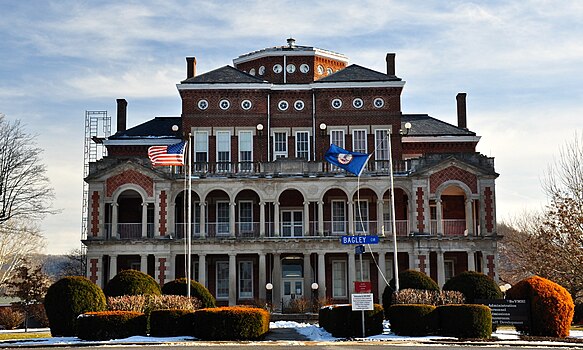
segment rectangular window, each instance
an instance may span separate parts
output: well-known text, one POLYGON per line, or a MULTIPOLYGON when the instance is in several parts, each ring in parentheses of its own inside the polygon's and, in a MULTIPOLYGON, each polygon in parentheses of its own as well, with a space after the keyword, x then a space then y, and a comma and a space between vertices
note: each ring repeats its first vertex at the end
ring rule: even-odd
POLYGON ((444 260, 444 273, 445 281, 447 281, 454 276, 455 276, 455 261, 453 260, 444 260))
POLYGON ((346 225, 345 202, 338 200, 332 200, 332 233, 337 234, 341 234, 346 233, 346 225))
POLYGON ((226 172, 230 170, 231 152, 231 137, 229 131, 218 131, 216 135, 217 151, 217 171, 222 172, 226 172))
POLYGON ((387 134, 388 130, 384 129, 375 130, 375 158, 376 170, 389 170, 389 146, 388 144, 389 140, 387 134))
POLYGON ((347 298, 347 284, 346 265, 347 265, 346 261, 332 261, 332 298, 347 298))
POLYGON ((296 237, 303 236, 303 211, 293 211, 287 210, 281 212, 281 230, 282 236, 287 237, 296 237))
POLYGON ((367 153, 367 131, 362 129, 357 129, 359 130, 353 130, 353 151, 356 152, 363 153, 367 153))
POLYGON ((331 144, 334 144, 339 147, 344 148, 345 148, 344 144, 345 144, 344 130, 331 130, 330 133, 330 140, 331 144))
POLYGON ((253 298, 253 265, 252 261, 240 261, 239 264, 239 298, 247 298, 245 299, 253 298))
POLYGON ((371 281, 370 276, 370 264, 369 260, 363 259, 362 264, 363 269, 362 267, 363 274, 361 278, 360 269, 360 257, 357 257, 356 262, 356 279, 360 281, 371 281))
POLYGON ((252 164, 253 160, 252 151, 253 148, 252 143, 252 131, 239 131, 239 163, 240 161, 239 170, 242 172, 249 172, 253 170, 252 164))
POLYGON ((394 267, 393 260, 391 259, 386 259, 385 262, 385 269, 384 274, 385 272, 385 278, 387 282, 394 278, 394 267))
POLYGON ((241 201, 238 203, 239 213, 239 229, 240 233, 244 234, 253 232, 253 201, 241 201))
POLYGON ((274 132, 274 137, 273 135, 274 143, 274 159, 285 158, 287 158, 288 154, 287 147, 287 133, 285 132, 274 132))
POLYGON ((306 131, 301 131, 296 133, 296 158, 303 159, 309 161, 310 159, 309 137, 309 133, 306 131))
POLYGON ((369 210, 368 201, 364 200, 360 200, 355 202, 354 206, 355 222, 354 221, 355 227, 355 232, 360 233, 365 233, 369 232, 369 210))
POLYGON ((225 201, 218 201, 216 204, 216 217, 217 223, 216 221, 217 228, 216 233, 217 235, 222 234, 229 234, 230 210, 230 203, 225 201))
POLYGON ((194 133, 194 159, 195 163, 193 166, 195 171, 208 171, 208 132, 204 131, 198 131, 194 133))
POLYGON ((217 261, 216 264, 216 293, 217 299, 227 299, 229 296, 229 261, 217 261))

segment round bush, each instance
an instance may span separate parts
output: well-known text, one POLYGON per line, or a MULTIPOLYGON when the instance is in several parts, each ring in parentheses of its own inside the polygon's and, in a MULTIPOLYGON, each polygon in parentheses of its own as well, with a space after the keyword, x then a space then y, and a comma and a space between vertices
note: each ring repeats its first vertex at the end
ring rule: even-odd
POLYGON ((124 270, 117 274, 114 278, 109 281, 104 290, 105 295, 109 297, 113 297, 127 295, 161 295, 161 290, 159 285, 152 277, 137 270, 124 270))
MULTIPOLYGON (((216 307, 216 300, 209 291, 209 290, 197 281, 191 280, 190 282, 191 286, 190 288, 191 296, 196 298, 202 302, 201 308, 205 308, 216 307)), ((162 288, 162 293, 166 295, 180 295, 185 296, 187 295, 187 291, 186 287, 187 283, 186 278, 180 278, 164 284, 162 288)))
POLYGON ((506 292, 507 299, 525 299, 530 301, 530 327, 522 327, 516 326, 517 330, 529 335, 538 336, 565 337, 569 336, 570 327, 573 319, 574 311, 574 305, 573 300, 569 292, 561 286, 549 280, 536 276, 532 276, 521 281, 516 284, 506 292))
POLYGON ((398 335, 411 336, 425 336, 435 333, 437 329, 437 313, 434 312, 436 307, 432 305, 418 304, 399 304, 397 305, 392 305, 386 312, 388 320, 390 321, 390 328, 392 332, 398 335))
MULTIPOLYGON (((415 270, 405 270, 399 274, 399 290, 408 289, 428 290, 439 291, 440 289, 436 282, 431 279, 430 277, 423 273, 415 270)), ((385 316, 387 310, 392 304, 392 295, 395 290, 395 280, 393 278, 383 292, 382 297, 382 305, 385 311, 385 316)))
POLYGON ((464 294, 466 299, 466 303, 471 304, 477 299, 503 299, 503 294, 498 286, 493 279, 486 275, 485 274, 473 271, 467 271, 459 274, 447 281, 443 287, 443 290, 458 291, 464 294))
POLYGON ((104 293, 100 288, 85 277, 75 276, 71 277, 65 277, 50 286, 45 297, 44 305, 49 322, 52 336, 75 336, 76 330, 76 320, 78 315, 87 312, 102 311, 106 309, 106 301, 104 293))

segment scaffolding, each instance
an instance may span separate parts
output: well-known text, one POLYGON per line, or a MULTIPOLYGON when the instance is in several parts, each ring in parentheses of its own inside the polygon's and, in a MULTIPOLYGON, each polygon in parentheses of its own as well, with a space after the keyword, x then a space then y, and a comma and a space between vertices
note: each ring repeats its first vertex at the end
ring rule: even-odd
MULTIPOLYGON (((102 141, 111 135, 111 118, 106 111, 85 111, 85 128, 84 151, 84 159, 83 180, 89 175, 90 163, 94 163, 107 155, 107 151, 102 141)), ((82 223, 81 234, 81 241, 87 238, 88 231, 89 215, 88 211, 89 205, 89 188, 87 183, 83 181, 82 223)), ((81 247, 82 265, 82 269, 86 274, 86 246, 82 242, 81 247)))

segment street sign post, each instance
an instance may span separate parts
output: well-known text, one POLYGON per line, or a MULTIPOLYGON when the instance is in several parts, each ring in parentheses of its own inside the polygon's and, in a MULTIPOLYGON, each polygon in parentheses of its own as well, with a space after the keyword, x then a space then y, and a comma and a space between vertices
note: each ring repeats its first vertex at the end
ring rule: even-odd
POLYGON ((358 255, 364 254, 365 250, 365 246, 363 245, 359 245, 355 246, 355 254, 358 255))
POLYGON ((348 235, 350 236, 342 236, 341 239, 341 243, 344 244, 356 244, 360 245, 365 244, 378 244, 379 242, 379 236, 374 235, 360 236, 354 236, 348 235))

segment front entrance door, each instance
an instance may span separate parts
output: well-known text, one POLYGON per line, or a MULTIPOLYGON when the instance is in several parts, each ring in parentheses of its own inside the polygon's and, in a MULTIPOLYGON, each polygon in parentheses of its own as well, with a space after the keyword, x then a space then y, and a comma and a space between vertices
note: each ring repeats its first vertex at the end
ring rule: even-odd
POLYGON ((281 289, 282 307, 285 310, 290 310, 290 301, 303 298, 304 283, 303 268, 303 259, 298 257, 288 257, 283 259, 282 260, 282 274, 281 278, 283 288, 281 289))
POLYGON ((291 301, 295 299, 301 299, 303 296, 303 290, 304 288, 303 283, 303 278, 299 279, 300 278, 284 278, 283 283, 283 296, 282 296, 285 308, 289 308, 291 301))

